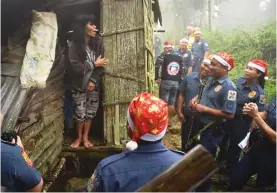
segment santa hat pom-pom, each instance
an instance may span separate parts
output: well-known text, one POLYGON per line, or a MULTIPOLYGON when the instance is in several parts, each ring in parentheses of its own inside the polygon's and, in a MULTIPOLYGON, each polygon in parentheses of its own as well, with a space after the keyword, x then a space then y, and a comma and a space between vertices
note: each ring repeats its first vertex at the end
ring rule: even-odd
POLYGON ((265 76, 264 79, 267 80, 269 79, 268 76, 265 76))
POLYGON ((137 142, 133 141, 129 141, 126 145, 126 148, 131 151, 133 151, 138 148, 138 146, 137 142))

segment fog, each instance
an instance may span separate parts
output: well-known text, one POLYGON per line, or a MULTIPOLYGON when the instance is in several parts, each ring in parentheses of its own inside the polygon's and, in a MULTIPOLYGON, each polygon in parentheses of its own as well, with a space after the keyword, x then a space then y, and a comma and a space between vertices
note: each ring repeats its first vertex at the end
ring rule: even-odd
POLYGON ((162 26, 155 26, 159 29, 163 29, 167 32, 163 33, 157 33, 159 37, 163 40, 171 36, 184 36, 187 24, 192 23, 197 26, 199 26, 208 30, 211 27, 211 29, 222 29, 226 30, 234 28, 255 28, 265 23, 270 20, 276 20, 276 0, 211 0, 210 8, 211 22, 211 26, 209 24, 209 9, 208 0, 159 0, 160 5, 163 19, 162 26))

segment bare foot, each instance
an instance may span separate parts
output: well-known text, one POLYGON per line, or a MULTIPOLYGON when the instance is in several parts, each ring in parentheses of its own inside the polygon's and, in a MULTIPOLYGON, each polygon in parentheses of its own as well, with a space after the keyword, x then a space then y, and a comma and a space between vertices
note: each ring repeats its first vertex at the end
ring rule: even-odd
POLYGON ((83 142, 84 142, 84 146, 85 148, 89 148, 93 147, 93 144, 91 143, 90 142, 88 139, 84 139, 83 142))
POLYGON ((81 140, 80 139, 76 139, 71 145, 71 148, 75 149, 79 147, 81 142, 81 140))

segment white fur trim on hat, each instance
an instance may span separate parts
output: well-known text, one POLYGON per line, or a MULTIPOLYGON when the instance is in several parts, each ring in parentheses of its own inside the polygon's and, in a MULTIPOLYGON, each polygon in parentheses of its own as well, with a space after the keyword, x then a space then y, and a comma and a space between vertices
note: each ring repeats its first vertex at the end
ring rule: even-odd
POLYGON ((211 63, 212 62, 208 59, 204 59, 202 62, 202 63, 210 65, 211 63))
POLYGON ((126 148, 131 151, 133 151, 138 148, 138 146, 137 142, 130 140, 132 141, 130 141, 126 144, 126 148))
POLYGON ((221 57, 217 55, 213 55, 213 57, 212 58, 216 60, 222 64, 223 65, 229 68, 227 69, 230 70, 231 69, 231 65, 224 59, 221 57))
POLYGON ((184 38, 180 40, 180 44, 184 43, 188 43, 189 42, 188 39, 184 38))
MULTIPOLYGON (((160 134, 156 135, 151 134, 147 133, 140 137, 140 139, 144 140, 145 141, 155 141, 159 140, 163 138, 166 132, 167 129, 167 125, 160 134)), ((134 127, 134 125, 133 121, 130 116, 129 109, 127 111, 127 120, 131 130, 133 131, 134 127)), ((129 147, 134 147, 134 145, 132 141, 131 141, 127 143, 126 146, 128 149, 127 145, 129 144, 129 147)), ((129 149, 132 151, 134 150, 129 149)))
POLYGON ((264 73, 265 73, 265 71, 266 69, 261 66, 256 64, 252 62, 250 62, 249 61, 248 66, 251 67, 255 68, 264 73))
POLYGON ((163 48, 174 48, 174 46, 172 45, 164 45, 163 48))

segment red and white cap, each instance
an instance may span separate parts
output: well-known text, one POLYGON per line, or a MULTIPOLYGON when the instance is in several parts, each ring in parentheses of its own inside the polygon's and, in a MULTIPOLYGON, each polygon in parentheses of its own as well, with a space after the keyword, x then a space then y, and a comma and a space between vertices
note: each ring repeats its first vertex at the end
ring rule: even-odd
POLYGON ((250 67, 252 67, 258 70, 263 73, 264 73, 266 81, 268 79, 267 74, 268 76, 268 67, 267 63, 263 60, 258 59, 254 59, 252 60, 248 63, 249 68, 250 67))
POLYGON ((196 34, 202 34, 202 32, 201 28, 197 27, 195 28, 193 33, 196 34))
POLYGON ((201 62, 208 65, 212 64, 211 63, 211 60, 206 58, 201 62))
POLYGON ((151 94, 147 92, 143 92, 135 97, 131 102, 127 111, 128 129, 128 136, 132 139, 126 144, 126 148, 131 151, 135 150, 138 146, 137 141, 140 139, 146 141, 157 141, 163 138, 166 132, 167 127, 168 123, 168 110, 167 103, 151 94))
POLYGON ((168 41, 164 42, 163 48, 174 48, 173 43, 171 41, 168 41))
POLYGON ((186 44, 190 41, 186 38, 183 38, 180 40, 180 44, 186 44))
POLYGON ((216 53, 216 54, 212 56, 213 57, 211 58, 216 60, 224 66, 226 66, 228 69, 228 71, 232 70, 234 67, 235 66, 233 58, 231 54, 229 53, 223 52, 220 52, 216 53))
POLYGON ((189 24, 187 27, 187 29, 194 29, 194 28, 193 24, 189 24))

